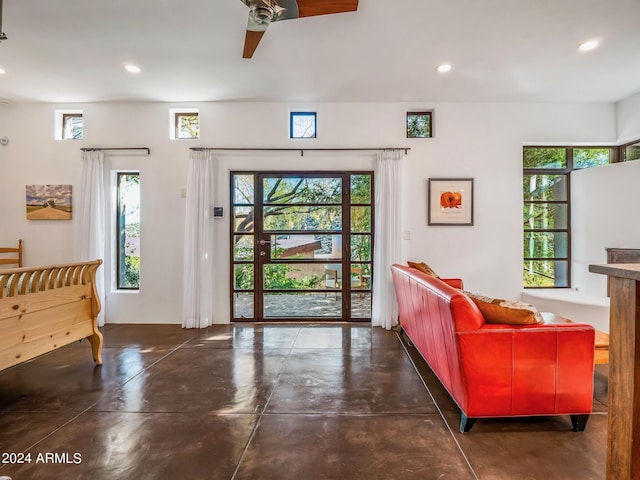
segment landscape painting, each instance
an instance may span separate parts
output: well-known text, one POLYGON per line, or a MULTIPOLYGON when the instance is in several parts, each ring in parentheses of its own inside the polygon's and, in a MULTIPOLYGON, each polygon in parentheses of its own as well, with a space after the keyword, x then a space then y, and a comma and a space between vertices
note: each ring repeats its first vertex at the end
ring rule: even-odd
POLYGON ((26 216, 28 220, 70 220, 72 217, 72 185, 26 185, 26 216))

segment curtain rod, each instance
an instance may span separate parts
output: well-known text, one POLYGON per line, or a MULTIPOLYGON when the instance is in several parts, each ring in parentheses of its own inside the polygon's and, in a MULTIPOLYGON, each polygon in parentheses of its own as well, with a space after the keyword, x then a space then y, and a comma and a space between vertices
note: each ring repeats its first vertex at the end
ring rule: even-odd
POLYGON ((145 150, 147 151, 147 155, 150 155, 150 148, 148 147, 88 147, 86 148, 81 148, 81 151, 104 151, 108 150, 115 151, 140 150, 145 150))
POLYGON ((361 148, 253 148, 231 147, 227 148, 223 147, 191 147, 190 150, 195 151, 300 151, 300 156, 304 156, 304 151, 380 151, 403 150, 405 155, 412 148, 408 147, 395 147, 361 148))

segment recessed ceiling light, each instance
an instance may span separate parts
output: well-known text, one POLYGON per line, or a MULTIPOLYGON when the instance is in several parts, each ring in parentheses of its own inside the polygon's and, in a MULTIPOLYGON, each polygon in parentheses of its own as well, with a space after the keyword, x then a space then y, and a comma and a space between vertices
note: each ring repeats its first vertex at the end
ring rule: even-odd
POLYGON ((6 71, 2 68, 0 68, 0 75, 6 74, 6 71))
POLYGON ((453 67, 449 64, 442 64, 437 67, 437 71, 442 73, 449 72, 452 68, 453 67))
POLYGON ((128 72, 133 73, 139 73, 141 72, 141 68, 136 65, 130 64, 126 64, 124 67, 128 72))
POLYGON ((581 51, 587 51, 592 50, 599 46, 599 41, 597 40, 589 40, 579 45, 578 48, 581 51))

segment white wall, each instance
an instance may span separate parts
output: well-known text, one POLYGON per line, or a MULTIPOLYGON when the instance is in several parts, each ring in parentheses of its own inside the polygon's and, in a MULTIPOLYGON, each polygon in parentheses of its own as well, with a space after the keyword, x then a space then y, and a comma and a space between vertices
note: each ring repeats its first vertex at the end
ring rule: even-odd
MULTIPOLYGON (((441 275, 463 277, 466 288, 508 298, 519 298, 522 285, 522 144, 527 143, 611 143, 616 141, 615 106, 608 104, 397 104, 381 103, 361 104, 339 103, 295 105, 272 103, 211 103, 189 104, 132 103, 75 105, 13 104, 4 107, 11 124, 4 129, 11 141, 4 151, 4 169, 0 171, 0 243, 12 243, 19 237, 25 238, 26 264, 56 263, 73 260, 73 221, 26 221, 24 205, 26 184, 70 183, 78 188, 81 146, 150 146, 151 157, 116 156, 110 158, 112 168, 140 168, 142 185, 142 265, 140 294, 110 293, 107 299, 107 322, 156 323, 180 323, 184 202, 179 193, 185 185, 189 146, 262 147, 361 147, 406 146, 412 149, 405 158, 404 228, 412 237, 404 242, 405 258, 426 261, 441 275), (427 226, 427 180, 431 177, 475 178, 475 225, 471 227, 427 226), (201 141, 169 141, 168 108, 198 106, 201 119, 201 141), (53 141, 53 110, 66 107, 84 109, 86 139, 79 141, 53 141), (297 108, 312 108, 318 112, 318 140, 288 140, 288 112, 297 108), (434 109, 435 139, 405 139, 404 119, 407 110, 434 109)), ((269 153, 220 155, 220 174, 217 204, 225 207, 225 219, 216 221, 218 276, 214 296, 217 307, 216 322, 224 323, 229 320, 228 221, 228 170, 245 169, 283 170, 288 169, 373 169, 374 154, 305 153, 303 158, 294 152, 279 154, 269 153)))
MULTIPOLYGON (((640 177, 640 162, 633 161, 577 171, 572 174, 572 232, 574 236, 573 249, 573 274, 574 286, 588 295, 604 295, 606 284, 606 277, 588 273, 588 264, 606 262, 605 247, 640 248, 640 224, 637 220, 640 216, 640 189, 638 185, 640 177)), ((640 93, 619 102, 616 106, 617 136, 618 144, 640 139, 640 93)))
POLYGON ((617 137, 618 143, 625 143, 640 139, 640 93, 639 93, 621 101, 617 105, 617 137))
POLYGON ((407 244, 405 251, 408 258, 426 259, 441 276, 463 276, 467 289, 505 298, 519 298, 522 288, 522 144, 549 143, 612 142, 615 134, 613 120, 614 110, 612 105, 597 105, 447 104, 436 110, 436 138, 429 151, 412 161, 407 178, 407 196, 412 205, 405 218, 407 229, 411 230, 414 240, 407 244), (474 177, 476 190, 474 227, 431 227, 426 225, 426 182, 428 177, 474 177))
POLYGON ((602 297, 606 296, 606 276, 588 273, 588 265, 606 263, 606 255, 605 248, 611 247, 632 248, 640 248, 640 189, 638 185, 640 177, 640 160, 631 162, 619 163, 572 172, 572 234, 574 238, 572 254, 573 269, 572 274, 574 288, 589 296, 602 297))

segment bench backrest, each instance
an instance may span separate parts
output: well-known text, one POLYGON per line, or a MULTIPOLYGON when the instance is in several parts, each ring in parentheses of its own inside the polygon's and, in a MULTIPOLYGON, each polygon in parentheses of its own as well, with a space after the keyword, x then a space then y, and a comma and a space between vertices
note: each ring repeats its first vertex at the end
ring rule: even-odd
POLYGON ((19 268, 23 267, 23 242, 21 238, 18 242, 18 247, 0 247, 0 268, 4 267, 19 268))

